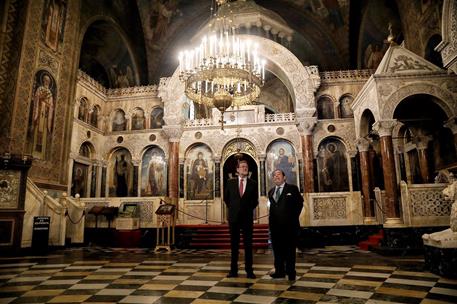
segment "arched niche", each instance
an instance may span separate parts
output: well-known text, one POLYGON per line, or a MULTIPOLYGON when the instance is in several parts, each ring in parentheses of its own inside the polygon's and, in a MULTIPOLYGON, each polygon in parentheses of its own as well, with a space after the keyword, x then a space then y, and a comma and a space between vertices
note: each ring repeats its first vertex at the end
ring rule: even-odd
MULTIPOLYGON (((241 35, 241 37, 248 37, 252 41, 259 44, 259 56, 263 57, 267 62, 266 69, 276 75, 287 88, 292 98, 295 112, 302 117, 313 117, 315 110, 314 93, 320 83, 320 77, 316 66, 312 66, 306 67, 298 60, 296 56, 283 46, 271 40, 262 37, 254 36, 241 35)), ((179 67, 170 78, 162 79, 159 88, 159 93, 165 105, 165 122, 169 125, 174 125, 181 124, 184 119, 182 111, 184 100, 184 85, 179 78, 179 67)))

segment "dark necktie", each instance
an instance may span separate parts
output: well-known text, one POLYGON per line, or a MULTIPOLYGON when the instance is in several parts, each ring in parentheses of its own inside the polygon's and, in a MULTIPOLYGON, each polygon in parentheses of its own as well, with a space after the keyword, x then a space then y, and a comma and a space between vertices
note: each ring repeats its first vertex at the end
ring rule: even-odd
POLYGON ((275 201, 278 202, 281 194, 281 187, 277 187, 276 189, 275 196, 275 201))
POLYGON ((244 189, 243 184, 243 180, 245 179, 241 178, 240 180, 239 187, 239 191, 240 197, 243 196, 243 187, 244 189))

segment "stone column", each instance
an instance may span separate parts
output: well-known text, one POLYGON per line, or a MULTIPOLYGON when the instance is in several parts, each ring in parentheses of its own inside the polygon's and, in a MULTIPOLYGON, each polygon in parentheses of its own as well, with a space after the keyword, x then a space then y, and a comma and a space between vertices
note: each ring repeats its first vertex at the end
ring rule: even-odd
POLYGON ((90 193, 89 197, 96 197, 97 185, 97 177, 98 167, 96 162, 93 162, 92 165, 91 176, 90 189, 90 193))
POLYGON ((168 183, 169 185, 168 190, 168 194, 173 204, 177 205, 179 196, 179 143, 183 130, 181 125, 173 125, 167 126, 167 125, 163 127, 163 130, 168 137, 169 141, 169 147, 168 170, 168 183))
POLYGON ((308 117, 299 119, 299 130, 301 134, 302 150, 303 155, 304 173, 304 192, 307 193, 314 192, 314 167, 313 162, 314 158, 313 151, 313 140, 312 136, 314 127, 317 122, 317 117, 308 117))
POLYGON ((362 192, 363 200, 364 223, 368 224, 374 222, 375 218, 374 207, 371 198, 370 189, 372 182, 370 179, 370 172, 369 157, 368 153, 370 142, 365 138, 359 138, 357 141, 357 145, 359 152, 360 166, 362 187, 361 192, 362 192))
POLYGON ((106 189, 107 187, 107 164, 104 164, 102 168, 101 183, 101 189, 100 196, 103 197, 108 197, 106 189))
POLYGON ((138 193, 140 193, 139 176, 139 167, 141 163, 141 160, 132 160, 133 166, 134 166, 133 179, 133 188, 132 195, 133 197, 137 197, 141 195, 138 193))
POLYGON ((377 131, 380 137, 381 152, 385 193, 384 209, 386 218, 384 224, 388 226, 391 225, 397 225, 402 223, 400 216, 399 202, 397 186, 397 180, 396 175, 394 154, 392 138, 392 131, 397 122, 396 120, 381 120, 373 123, 373 130, 377 131))
POLYGON ((214 174, 215 180, 214 195, 217 199, 217 197, 221 197, 221 181, 220 177, 221 171, 221 162, 220 158, 216 158, 218 159, 215 159, 215 165, 214 174))
POLYGON ((265 166, 265 156, 260 156, 260 195, 262 196, 266 196, 266 185, 265 166))

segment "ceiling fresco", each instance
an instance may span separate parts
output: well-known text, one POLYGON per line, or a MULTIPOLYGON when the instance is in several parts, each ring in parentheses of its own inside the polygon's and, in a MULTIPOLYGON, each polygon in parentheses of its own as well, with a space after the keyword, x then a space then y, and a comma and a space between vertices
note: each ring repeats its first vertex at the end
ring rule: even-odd
MULTIPOLYGON (((83 0, 85 10, 93 10, 103 15, 104 11, 111 11, 111 15, 124 31, 116 34, 116 30, 96 23, 85 32, 79 67, 110 88, 136 84, 158 83, 161 77, 171 76, 178 66, 178 52, 191 46, 192 38, 205 26, 210 19, 211 0, 175 0, 95 1, 83 0), (129 17, 124 11, 133 12, 129 17)), ((397 37, 401 37, 402 28, 396 1, 378 0, 357 1, 343 0, 256 0, 255 4, 273 12, 270 16, 280 16, 293 31, 292 40, 288 49, 305 65, 317 65, 320 71, 372 68, 377 64, 387 46, 385 41, 389 33, 389 24, 397 37)))

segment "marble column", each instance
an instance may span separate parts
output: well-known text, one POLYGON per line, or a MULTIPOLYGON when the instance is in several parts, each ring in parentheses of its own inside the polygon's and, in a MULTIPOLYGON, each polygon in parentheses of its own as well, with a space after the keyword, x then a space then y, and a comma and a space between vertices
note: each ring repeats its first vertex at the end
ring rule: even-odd
POLYGON ((299 126, 300 131, 301 135, 302 148, 304 169, 304 192, 309 193, 314 192, 314 166, 313 159, 314 161, 313 148, 313 130, 317 122, 317 118, 313 117, 309 117, 311 118, 300 119, 299 126))
POLYGON ((181 125, 170 125, 168 126, 164 126, 163 130, 168 137, 169 141, 169 145, 168 172, 168 195, 172 203, 176 205, 178 204, 179 192, 179 143, 183 130, 181 125))
POLYGON ((100 196, 103 197, 107 197, 107 190, 106 192, 107 185, 106 180, 107 182, 106 176, 107 178, 107 165, 103 165, 102 169, 101 182, 101 191, 100 196))
POLYGON ((266 196, 266 188, 265 169, 265 158, 264 156, 260 158, 260 195, 262 196, 266 196))
POLYGON ((360 165, 362 188, 361 190, 363 198, 363 203, 364 223, 370 223, 375 222, 375 216, 373 202, 371 199, 370 187, 372 184, 370 171, 369 151, 370 142, 365 138, 359 138, 357 141, 357 145, 359 152, 360 165))
POLYGON ((139 179, 139 167, 141 163, 141 160, 132 160, 133 166, 134 166, 133 179, 133 190, 131 195, 134 197, 138 197, 140 192, 139 186, 140 188, 139 179))
POLYGON ((90 193, 89 197, 96 197, 97 183, 97 177, 98 167, 95 162, 92 165, 91 176, 90 189, 90 193))
POLYGON ((394 154, 392 136, 392 131, 397 122, 396 120, 381 120, 373 123, 373 130, 377 131, 380 137, 380 141, 382 162, 385 193, 384 211, 386 216, 384 226, 393 226, 402 224, 402 220, 400 218, 400 210, 396 175, 394 154))
POLYGON ((220 177, 221 171, 221 166, 220 159, 216 159, 218 160, 215 160, 215 169, 214 173, 215 181, 214 195, 216 198, 221 197, 221 181, 220 177))

